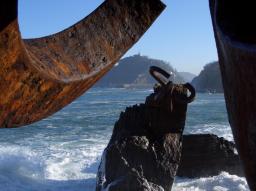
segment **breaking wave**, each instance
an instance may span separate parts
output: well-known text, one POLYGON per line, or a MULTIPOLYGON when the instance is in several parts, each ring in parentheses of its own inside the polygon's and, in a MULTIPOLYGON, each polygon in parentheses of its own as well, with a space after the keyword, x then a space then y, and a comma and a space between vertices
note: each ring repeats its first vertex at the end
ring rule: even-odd
MULTIPOLYGON (((127 106, 143 102, 143 101, 150 91, 118 89, 93 89, 86 94, 61 111, 51 117, 29 126, 17 129, 2 129, 0 132, 0 191, 93 191, 95 188, 95 179, 101 155, 110 138, 115 121, 117 120, 121 111, 127 106)), ((195 103, 189 106, 185 132, 188 133, 215 133, 232 141, 232 134, 227 119, 223 95, 209 95, 199 94, 195 103), (201 100, 205 100, 203 104, 198 104, 201 100)), ((225 191, 229 190, 236 191, 241 191, 248 190, 245 179, 223 172, 218 176, 206 178, 192 179, 176 178, 174 186, 174 191, 213 191, 225 191)))

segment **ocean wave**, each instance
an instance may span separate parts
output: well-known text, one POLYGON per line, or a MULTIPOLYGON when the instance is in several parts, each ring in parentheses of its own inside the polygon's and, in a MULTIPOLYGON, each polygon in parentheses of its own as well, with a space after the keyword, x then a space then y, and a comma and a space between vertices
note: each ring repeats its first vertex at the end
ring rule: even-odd
MULTIPOLYGON (((30 191, 34 190, 41 191, 47 190, 52 191, 90 191, 95 189, 95 179, 102 152, 107 143, 102 142, 102 144, 96 145, 90 145, 86 144, 72 150, 65 145, 54 145, 49 148, 51 154, 43 153, 40 154, 33 151, 30 148, 17 145, 0 147, 0 184, 3 191, 25 190, 30 191)), ((173 191, 225 191, 229 190, 236 191, 249 191, 245 178, 240 177, 223 172, 220 175, 212 177, 195 179, 181 178, 177 177, 173 186, 173 191)))
POLYGON ((196 99, 195 101, 190 104, 193 106, 201 106, 205 105, 218 104, 225 104, 225 101, 221 99, 221 100, 216 99, 218 100, 207 100, 209 99, 202 100, 198 100, 196 99))
POLYGON ((199 124, 185 128, 185 134, 214 134, 220 137, 222 137, 230 141, 234 141, 233 136, 230 125, 226 124, 210 123, 208 124, 199 124))
POLYGON ((222 172, 220 175, 211 177, 204 178, 194 179, 181 178, 177 177, 173 186, 173 191, 249 191, 248 185, 247 184, 245 178, 236 176, 237 175, 230 175, 230 174, 226 172, 222 172))
POLYGON ((16 186, 20 184, 24 181, 30 179, 42 179, 44 176, 44 162, 40 156, 39 156, 29 148, 27 147, 12 145, 14 146, 6 145, 0 147, 0 185, 14 185, 16 186))
POLYGON ((106 145, 106 141, 103 141, 96 144, 97 140, 92 138, 86 141, 85 139, 83 144, 70 143, 68 144, 50 143, 47 147, 43 148, 45 144, 37 144, 38 148, 33 148, 32 145, 26 146, 18 145, 2 144, 0 147, 0 191, 12 191, 16 190, 27 191, 49 191, 70 191, 93 190, 95 185, 95 178, 101 154, 106 145))
MULTIPOLYGON (((92 89, 86 94, 61 111, 50 117, 30 126, 19 129, 3 129, 0 133, 0 191, 89 191, 95 190, 95 179, 101 155, 109 140, 114 124, 120 113, 127 106, 143 102, 146 95, 153 90, 134 90, 132 91, 124 89, 92 89)), ((223 96, 215 95, 208 96, 199 94, 197 100, 189 107, 187 125, 185 129, 185 133, 213 133, 224 137, 229 140, 233 140, 231 129, 227 122, 223 96), (205 104, 210 105, 206 107, 205 104)), ((174 190, 184 191, 201 190, 207 191, 218 190, 242 190, 240 191, 248 190, 244 178, 232 176, 226 173, 220 175, 215 177, 196 179, 185 179, 177 178, 174 185, 174 190)))

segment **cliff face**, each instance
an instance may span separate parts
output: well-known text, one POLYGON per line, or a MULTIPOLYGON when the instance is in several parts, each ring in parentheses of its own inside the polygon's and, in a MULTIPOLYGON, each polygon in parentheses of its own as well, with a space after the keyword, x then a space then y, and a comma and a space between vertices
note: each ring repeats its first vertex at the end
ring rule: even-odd
POLYGON ((223 93, 223 88, 221 79, 221 75, 219 66, 218 62, 214 62, 204 66, 204 68, 197 77, 196 77, 192 80, 192 84, 195 88, 197 92, 210 92, 223 93))
POLYGON ((133 56, 127 57, 120 60, 117 66, 116 66, 97 83, 96 86, 105 87, 152 87, 155 82, 155 80, 149 75, 148 71, 150 66, 154 65, 160 67, 169 72, 175 73, 173 74, 175 75, 170 78, 176 83, 180 83, 184 82, 183 78, 179 75, 179 73, 175 70, 166 62, 161 60, 153 59, 147 57, 145 56, 135 55, 133 56))

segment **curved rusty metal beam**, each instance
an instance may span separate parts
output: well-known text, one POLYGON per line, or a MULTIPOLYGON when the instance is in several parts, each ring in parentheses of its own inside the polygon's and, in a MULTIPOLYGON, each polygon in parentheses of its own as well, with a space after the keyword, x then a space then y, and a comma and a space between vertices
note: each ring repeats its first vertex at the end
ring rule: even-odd
POLYGON ((218 51, 221 72, 229 120, 238 152, 242 162, 248 184, 251 190, 256 190, 256 33, 255 22, 256 16, 255 7, 252 1, 243 2, 239 1, 210 0, 210 4, 212 19, 215 35, 216 43, 218 51))
POLYGON ((106 73, 121 57, 145 32, 165 7, 160 0, 107 0, 88 16, 73 26, 59 33, 46 37, 35 39, 22 40, 19 30, 17 18, 17 0, 4 0, 0 2, 0 127, 16 127, 32 123, 48 116, 56 112, 71 102, 76 98, 81 95, 106 73))

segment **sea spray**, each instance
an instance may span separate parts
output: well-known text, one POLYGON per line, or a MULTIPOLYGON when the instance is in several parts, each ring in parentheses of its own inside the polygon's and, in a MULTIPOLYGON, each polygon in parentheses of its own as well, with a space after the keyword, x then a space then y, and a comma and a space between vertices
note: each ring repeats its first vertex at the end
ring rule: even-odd
MULTIPOLYGON (((33 191, 94 191, 96 182, 96 175, 101 155, 109 140, 114 123, 118 118, 120 112, 127 106, 142 102, 145 97, 152 90, 138 90, 99 88, 94 88, 74 102, 53 116, 33 125, 19 129, 1 129, 0 134, 0 191, 14 191, 18 190, 33 191), (90 104, 95 101, 101 101, 106 102, 102 107, 97 104, 90 104), (66 165, 61 165, 65 158, 70 158, 66 165), (53 166, 60 168, 58 173, 51 169, 53 166), (24 169, 19 172, 15 169, 24 169)), ((206 128, 213 133, 219 132, 218 135, 223 135, 225 138, 232 137, 231 131, 227 119, 224 98, 223 94, 198 94, 196 101, 192 103, 188 110, 186 125, 186 133, 197 132, 203 132, 206 128), (197 104, 201 100, 205 100, 204 103, 197 104)), ((242 177, 232 176, 226 173, 223 173, 218 176, 206 178, 194 179, 181 179, 177 177, 172 190, 179 191, 187 191, 200 190, 204 191, 217 190, 226 190, 243 191, 248 189, 245 179, 242 177)))

